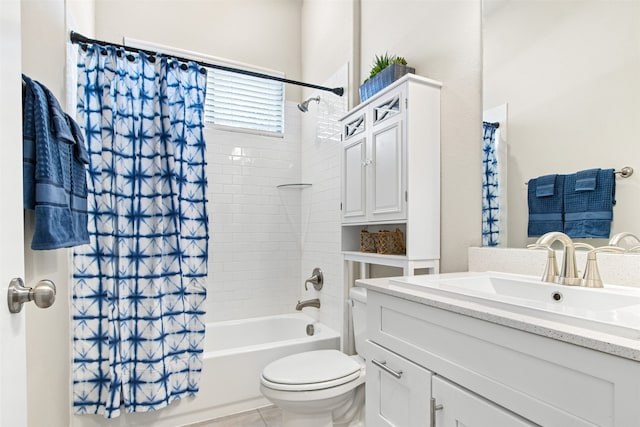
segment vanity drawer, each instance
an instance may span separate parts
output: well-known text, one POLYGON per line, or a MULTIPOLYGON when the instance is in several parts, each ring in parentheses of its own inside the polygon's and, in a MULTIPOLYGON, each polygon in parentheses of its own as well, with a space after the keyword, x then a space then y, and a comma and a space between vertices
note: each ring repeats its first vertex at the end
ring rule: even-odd
POLYGON ((368 427, 419 426, 430 426, 430 414, 426 407, 431 397, 431 372, 394 353, 367 340, 366 393, 366 418, 368 427))
MULTIPOLYGON (((607 357, 619 358, 544 337, 419 303, 370 291, 368 295, 368 338, 372 341, 484 397, 524 417, 542 425, 583 426, 615 426, 628 424, 616 422, 616 406, 622 407, 625 386, 617 387, 628 373, 608 361, 607 357)), ((633 414, 620 414, 619 420, 632 420, 633 414)), ((631 372, 639 373, 636 362, 631 372)), ((630 395, 639 396, 637 390, 630 395)))

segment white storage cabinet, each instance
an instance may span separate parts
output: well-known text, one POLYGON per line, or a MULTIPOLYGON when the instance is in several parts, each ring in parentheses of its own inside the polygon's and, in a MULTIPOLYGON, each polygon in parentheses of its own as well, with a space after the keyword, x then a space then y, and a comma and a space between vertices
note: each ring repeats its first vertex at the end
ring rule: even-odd
POLYGON ((341 210, 342 214, 342 248, 346 261, 402 267, 405 274, 413 274, 415 269, 422 268, 438 273, 440 250, 440 95, 441 83, 409 73, 354 109, 341 120, 343 137, 341 210), (406 255, 367 254, 359 252, 360 232, 365 226, 371 231, 402 229, 405 236, 406 255))

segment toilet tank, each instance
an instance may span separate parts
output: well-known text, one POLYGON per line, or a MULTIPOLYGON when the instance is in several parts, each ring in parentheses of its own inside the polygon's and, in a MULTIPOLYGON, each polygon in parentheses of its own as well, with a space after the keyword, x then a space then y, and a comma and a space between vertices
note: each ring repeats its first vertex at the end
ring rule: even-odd
POLYGON ((366 339, 366 312, 367 290, 366 288, 358 287, 352 287, 349 292, 350 298, 352 302, 351 305, 352 309, 351 309, 354 332, 355 346, 356 353, 362 355, 362 351, 364 348, 364 342, 366 339))

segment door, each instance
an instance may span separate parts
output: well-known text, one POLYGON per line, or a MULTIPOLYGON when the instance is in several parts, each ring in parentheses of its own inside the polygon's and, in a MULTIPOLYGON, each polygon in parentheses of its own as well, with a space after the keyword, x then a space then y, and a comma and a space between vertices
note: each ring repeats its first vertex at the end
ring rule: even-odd
POLYGON ((365 197, 366 175, 366 139, 363 134, 361 137, 349 142, 344 146, 343 153, 343 169, 342 174, 343 178, 342 205, 343 222, 360 222, 366 220, 366 201, 365 197))
POLYGON ((11 278, 24 277, 22 188, 21 71, 20 8, 22 3, 18 0, 3 0, 0 9, 0 143, 3 151, 0 156, 1 186, 0 240, 2 244, 0 248, 0 364, 2 379, 0 383, 0 426, 22 427, 27 425, 26 384, 25 313, 10 314, 6 300, 7 291, 11 278))
POLYGON ((435 415, 435 427, 455 427, 459 426, 474 427, 484 427, 488 426, 495 427, 532 427, 536 425, 489 401, 438 376, 434 376, 432 380, 433 408, 435 415))
POLYGON ((398 118, 387 123, 384 127, 374 130, 371 139, 371 158, 368 171, 370 184, 369 211, 369 220, 376 221, 402 220, 406 219, 404 183, 404 154, 402 128, 402 120, 398 118))
POLYGON ((369 177, 368 212, 370 221, 402 221, 406 219, 405 146, 403 131, 405 116, 405 111, 402 101, 406 99, 403 86, 395 89, 372 106, 372 128, 370 146, 370 166, 368 171, 369 177))
POLYGON ((368 427, 387 427, 428 426, 430 421, 429 403, 431 395, 431 372, 390 351, 367 341, 367 363, 366 370, 367 374, 366 387, 366 418, 368 427))

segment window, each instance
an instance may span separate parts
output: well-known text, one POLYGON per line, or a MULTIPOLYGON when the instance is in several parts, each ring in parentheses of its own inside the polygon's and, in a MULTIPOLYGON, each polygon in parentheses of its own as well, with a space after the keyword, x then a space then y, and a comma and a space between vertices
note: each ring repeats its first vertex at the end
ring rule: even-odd
POLYGON ((284 83, 280 82, 212 68, 207 68, 207 90, 205 106, 205 122, 216 125, 247 129, 274 134, 284 134, 284 83))
MULTIPOLYGON (((282 136, 284 132, 284 106, 285 96, 284 83, 233 72, 206 67, 207 71, 207 84, 205 104, 205 123, 226 128, 247 131, 276 136, 282 136)), ((282 77, 283 74, 249 65, 230 61, 194 52, 129 38, 125 38, 125 45, 147 50, 156 51, 185 58, 192 58, 193 60, 282 77)))

